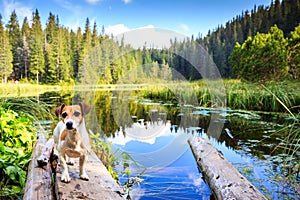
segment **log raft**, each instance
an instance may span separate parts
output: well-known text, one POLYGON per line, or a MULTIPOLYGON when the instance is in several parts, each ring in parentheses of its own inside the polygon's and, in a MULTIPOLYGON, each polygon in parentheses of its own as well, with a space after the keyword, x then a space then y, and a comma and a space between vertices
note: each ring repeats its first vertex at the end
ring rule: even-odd
POLYGON ((86 165, 86 171, 90 179, 89 181, 84 181, 79 178, 79 163, 77 158, 73 167, 68 165, 69 172, 71 179, 71 183, 64 183, 60 181, 61 173, 60 165, 59 167, 53 159, 58 157, 55 151, 53 139, 46 140, 43 135, 39 135, 32 154, 32 159, 29 165, 23 200, 58 200, 62 199, 67 200, 72 199, 87 199, 91 200, 106 199, 118 200, 119 199, 125 199, 122 192, 123 192, 122 188, 117 184, 101 161, 98 158, 93 151, 88 157, 86 165))
POLYGON ((200 137, 191 137, 188 141, 193 153, 197 163, 203 174, 205 179, 208 183, 215 198, 219 200, 229 199, 240 200, 255 200, 253 199, 267 200, 267 198, 253 185, 242 175, 241 175, 237 169, 233 167, 231 163, 225 159, 221 152, 215 149, 209 141, 200 137))

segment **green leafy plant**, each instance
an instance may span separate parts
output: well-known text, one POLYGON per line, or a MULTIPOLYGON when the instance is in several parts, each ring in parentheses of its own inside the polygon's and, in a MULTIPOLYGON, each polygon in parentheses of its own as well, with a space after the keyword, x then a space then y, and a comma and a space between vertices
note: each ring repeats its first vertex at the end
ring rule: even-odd
POLYGON ((7 199, 15 199, 22 196, 24 187, 26 182, 27 168, 29 163, 33 145, 35 141, 35 132, 36 130, 33 125, 34 118, 28 114, 24 113, 19 114, 9 109, 4 108, 0 106, 0 173, 1 177, 0 184, 0 198, 7 199))

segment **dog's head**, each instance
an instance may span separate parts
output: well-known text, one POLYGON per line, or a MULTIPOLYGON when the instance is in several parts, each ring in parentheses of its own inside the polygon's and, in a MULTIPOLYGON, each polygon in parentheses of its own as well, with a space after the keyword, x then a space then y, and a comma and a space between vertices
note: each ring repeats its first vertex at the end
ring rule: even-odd
POLYGON ((78 105, 74 105, 68 106, 64 104, 63 104, 59 106, 55 109, 55 113, 57 117, 61 116, 62 117, 62 121, 66 124, 66 128, 69 129, 75 129, 78 127, 79 127, 83 120, 83 117, 87 114, 88 114, 91 108, 90 106, 85 104, 86 103, 79 103, 78 105))

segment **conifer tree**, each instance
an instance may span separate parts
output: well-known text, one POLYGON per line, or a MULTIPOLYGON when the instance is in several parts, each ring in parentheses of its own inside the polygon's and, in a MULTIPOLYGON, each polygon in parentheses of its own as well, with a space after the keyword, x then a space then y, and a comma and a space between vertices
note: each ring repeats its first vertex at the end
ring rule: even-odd
POLYGON ((21 38, 21 34, 19 25, 17 17, 15 10, 11 13, 10 18, 10 19, 7 25, 6 25, 9 37, 9 41, 11 46, 12 46, 13 62, 14 75, 14 79, 19 80, 21 77, 21 68, 20 63, 21 53, 20 48, 22 47, 21 38))
POLYGON ((21 29, 22 45, 21 50, 20 48, 21 54, 20 62, 21 74, 21 78, 25 78, 25 79, 27 82, 29 77, 30 71, 30 52, 29 45, 30 29, 27 17, 25 17, 23 21, 23 24, 21 29))
POLYGON ((2 21, 2 17, 0 14, 0 76, 2 80, 2 83, 7 83, 8 78, 11 74, 13 71, 13 67, 12 63, 13 59, 12 51, 12 47, 9 42, 9 38, 8 33, 4 28, 2 21))
POLYGON ((59 61, 58 52, 59 46, 58 42, 59 36, 58 32, 59 32, 57 24, 55 18, 55 17, 50 11, 50 14, 46 25, 45 34, 44 44, 45 64, 45 74, 47 81, 48 82, 52 83, 57 82, 59 78, 58 73, 58 65, 59 61))
POLYGON ((290 37, 288 41, 289 50, 288 59, 288 63, 290 68, 290 72, 294 79, 300 79, 300 23, 295 29, 292 33, 291 31, 290 37))
POLYGON ((40 78, 41 74, 44 73, 44 55, 43 42, 44 40, 43 33, 38 10, 36 9, 37 10, 33 13, 32 24, 31 32, 30 37, 30 71, 35 78, 38 85, 40 78))

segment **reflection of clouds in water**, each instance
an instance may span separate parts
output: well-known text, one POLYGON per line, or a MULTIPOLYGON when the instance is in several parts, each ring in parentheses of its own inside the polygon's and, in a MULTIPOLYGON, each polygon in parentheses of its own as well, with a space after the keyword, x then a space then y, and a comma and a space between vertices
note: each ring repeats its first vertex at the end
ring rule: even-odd
POLYGON ((203 184, 204 183, 202 179, 199 175, 199 173, 195 174, 196 173, 190 173, 188 176, 190 177, 188 178, 192 180, 190 181, 194 184, 193 185, 198 187, 202 185, 200 184, 203 184))
POLYGON ((145 138, 140 137, 134 138, 127 135, 126 134, 126 138, 122 133, 118 135, 114 138, 108 138, 114 144, 119 144, 114 147, 118 148, 119 145, 122 145, 122 151, 127 151, 126 148, 129 144, 131 145, 133 144, 128 142, 133 141, 135 146, 135 152, 130 152, 131 157, 136 161, 142 165, 148 168, 164 167, 169 165, 175 161, 182 156, 189 147, 187 144, 187 140, 191 135, 186 134, 182 128, 176 133, 170 131, 171 125, 169 121, 166 126, 165 124, 162 125, 164 128, 153 137, 143 137, 145 138), (161 145, 157 145, 155 142, 159 139, 163 138, 170 136, 169 140, 163 141, 161 145), (148 150, 147 145, 152 144, 152 150, 142 153, 140 151, 148 150))
POLYGON ((150 144, 154 144, 157 138, 160 137, 164 136, 168 136, 172 134, 170 131, 171 123, 168 121, 167 123, 163 123, 162 121, 152 123, 148 122, 141 122, 143 123, 137 122, 133 123, 132 127, 123 129, 121 126, 120 131, 117 131, 114 138, 109 138, 108 140, 117 145, 125 146, 128 142, 133 141, 137 141, 150 144), (125 130, 126 135, 122 134, 125 130))
POLYGON ((145 196, 146 190, 147 189, 143 189, 139 187, 138 188, 134 188, 130 191, 130 195, 131 199, 137 200, 144 196, 145 196))

